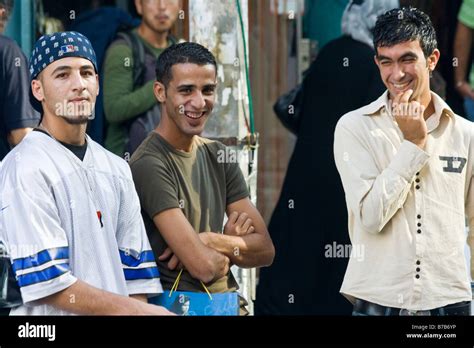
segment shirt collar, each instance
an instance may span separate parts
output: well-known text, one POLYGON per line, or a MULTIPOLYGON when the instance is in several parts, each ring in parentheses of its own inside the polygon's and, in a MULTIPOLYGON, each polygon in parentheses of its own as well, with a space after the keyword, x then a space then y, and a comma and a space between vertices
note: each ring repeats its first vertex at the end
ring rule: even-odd
MULTIPOLYGON (((444 115, 451 117, 454 121, 454 113, 451 108, 447 105, 445 101, 435 93, 431 91, 431 95, 435 110, 435 113, 426 120, 428 132, 430 132, 437 128, 440 122, 441 116, 444 115)), ((364 115, 368 116, 372 116, 381 115, 387 113, 389 102, 388 93, 387 89, 379 98, 370 104, 365 107, 364 115)))

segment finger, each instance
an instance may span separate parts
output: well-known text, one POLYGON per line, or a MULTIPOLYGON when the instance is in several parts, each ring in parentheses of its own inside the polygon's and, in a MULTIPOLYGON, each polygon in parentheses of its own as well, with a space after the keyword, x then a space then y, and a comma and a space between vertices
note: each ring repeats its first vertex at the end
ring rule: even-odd
POLYGON ((242 213, 241 213, 237 220, 236 225, 241 226, 243 226, 246 221, 248 217, 248 214, 244 212, 242 213))
POLYGON ((414 90, 410 89, 403 93, 403 94, 400 99, 400 103, 404 103, 404 104, 408 103, 409 99, 413 93, 413 91, 414 90))
POLYGON ((169 247, 167 248, 166 248, 164 252, 157 258, 160 260, 165 260, 169 258, 173 253, 171 249, 169 247))
POLYGON ((420 118, 424 120, 424 113, 426 109, 424 105, 420 104, 419 113, 420 118))
POLYGON ((173 255, 168 263, 168 268, 171 270, 177 269, 176 268, 180 262, 180 261, 176 255, 173 255))
POLYGON ((246 233, 247 231, 248 233, 248 229, 252 226, 253 222, 249 217, 245 222, 242 227, 242 232, 246 233))
POLYGON ((239 216, 238 212, 235 211, 231 213, 228 217, 228 222, 226 223, 235 224, 239 216))
POLYGON ((403 93, 398 93, 398 94, 394 96, 393 100, 393 104, 398 104, 400 101, 401 96, 402 98, 403 93))
POLYGON ((250 227, 247 232, 249 234, 256 232, 255 231, 255 230, 254 226, 250 226, 250 227))

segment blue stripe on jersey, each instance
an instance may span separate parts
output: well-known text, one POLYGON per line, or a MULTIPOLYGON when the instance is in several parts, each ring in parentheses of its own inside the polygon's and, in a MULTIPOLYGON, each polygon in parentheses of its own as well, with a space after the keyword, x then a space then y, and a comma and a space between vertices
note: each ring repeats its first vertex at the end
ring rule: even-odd
POLYGON ((39 266, 47 262, 54 260, 65 259, 69 259, 69 251, 68 247, 61 247, 57 248, 53 248, 44 250, 34 255, 23 258, 15 259, 13 262, 12 267, 16 274, 17 271, 39 266))
POLYGON ((136 258, 129 253, 125 252, 126 251, 119 250, 122 264, 129 267, 136 267, 145 262, 155 262, 153 251, 150 250, 144 251, 140 254, 138 258, 136 258))
POLYGON ((65 273, 69 271, 69 264, 65 263, 54 265, 43 270, 29 273, 21 275, 17 278, 19 286, 23 287, 47 281, 56 278, 65 273))
POLYGON ((135 269, 124 269, 125 279, 128 280, 147 279, 158 278, 160 275, 157 267, 147 267, 149 268, 135 269))

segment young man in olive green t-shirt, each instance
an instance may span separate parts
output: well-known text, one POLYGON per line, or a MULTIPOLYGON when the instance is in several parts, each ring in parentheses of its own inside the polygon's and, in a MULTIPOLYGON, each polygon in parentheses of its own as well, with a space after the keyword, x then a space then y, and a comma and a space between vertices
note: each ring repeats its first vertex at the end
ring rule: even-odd
POLYGON ((225 146, 221 143, 200 137, 214 104, 217 79, 215 58, 207 49, 197 43, 182 43, 168 48, 160 55, 157 65, 157 81, 154 86, 154 93, 161 105, 162 118, 156 130, 148 136, 131 158, 130 165, 140 200, 145 223, 152 247, 155 253, 162 283, 164 290, 170 290, 180 269, 184 268, 178 290, 203 292, 201 281, 213 292, 228 292, 237 290, 237 284, 229 269, 232 264, 247 268, 271 265, 274 257, 274 248, 262 217, 250 201, 247 186, 237 163, 221 161, 225 146), (228 221, 223 229, 224 214, 228 215, 228 221))

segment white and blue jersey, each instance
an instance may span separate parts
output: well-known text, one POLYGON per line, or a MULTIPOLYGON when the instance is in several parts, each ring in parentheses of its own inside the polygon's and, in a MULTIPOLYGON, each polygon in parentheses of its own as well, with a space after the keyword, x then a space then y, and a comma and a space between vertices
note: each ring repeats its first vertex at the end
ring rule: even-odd
POLYGON ((129 167, 125 161, 109 152, 87 137, 87 149, 83 162, 69 150, 46 134, 39 132, 32 132, 4 158, 0 171, 0 238, 6 246, 12 261, 12 266, 25 304, 12 310, 10 315, 55 315, 70 314, 48 305, 43 305, 33 302, 65 289, 79 279, 95 287, 120 295, 143 294, 154 295, 162 292, 159 274, 140 213, 140 206, 129 167))

